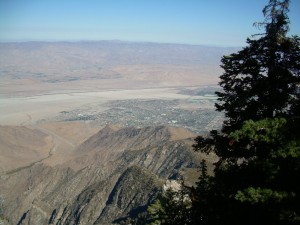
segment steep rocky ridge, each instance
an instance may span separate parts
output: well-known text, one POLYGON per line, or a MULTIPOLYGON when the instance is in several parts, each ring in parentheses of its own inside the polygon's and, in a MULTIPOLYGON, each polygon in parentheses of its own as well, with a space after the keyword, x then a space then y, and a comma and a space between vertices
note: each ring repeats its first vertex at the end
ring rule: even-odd
POLYGON ((51 167, 42 162, 12 174, 2 175, 0 183, 0 196, 4 201, 4 215, 11 224, 96 224, 111 224, 119 219, 130 215, 133 216, 145 208, 160 189, 165 180, 178 177, 185 168, 196 168, 202 156, 191 151, 194 135, 185 130, 163 126, 158 127, 130 128, 114 129, 116 128, 106 127, 79 146, 73 153, 72 159, 62 165, 51 167))
POLYGON ((119 178, 106 203, 106 206, 101 213, 95 224, 104 224, 108 221, 112 221, 117 218, 121 217, 125 215, 136 216, 136 214, 142 210, 146 210, 146 206, 152 201, 163 184, 163 180, 159 180, 157 176, 141 167, 137 166, 132 166, 127 169, 119 178))

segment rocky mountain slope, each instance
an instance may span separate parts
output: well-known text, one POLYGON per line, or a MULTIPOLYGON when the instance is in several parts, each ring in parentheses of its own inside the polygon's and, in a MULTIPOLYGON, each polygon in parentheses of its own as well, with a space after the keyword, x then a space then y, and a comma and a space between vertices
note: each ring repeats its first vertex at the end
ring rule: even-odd
POLYGON ((12 173, 2 174, 0 179, 0 196, 2 204, 2 213, 1 218, 3 224, 31 225, 38 224, 82 224, 99 224, 103 225, 116 223, 129 216, 134 216, 143 211, 161 189, 166 179, 174 179, 180 177, 187 168, 196 168, 201 158, 206 157, 193 152, 191 146, 195 135, 181 128, 175 128, 163 126, 157 127, 147 127, 138 129, 130 127, 120 129, 107 126, 77 147, 63 164, 56 164, 51 162, 51 158, 21 169, 12 173))

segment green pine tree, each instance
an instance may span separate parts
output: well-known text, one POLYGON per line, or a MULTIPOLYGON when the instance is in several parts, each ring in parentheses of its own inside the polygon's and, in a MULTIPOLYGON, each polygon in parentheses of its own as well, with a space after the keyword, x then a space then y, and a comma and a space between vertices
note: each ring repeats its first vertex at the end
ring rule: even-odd
POLYGON ((190 217, 191 209, 191 203, 189 195, 191 191, 187 190, 183 184, 180 190, 175 190, 169 189, 163 192, 156 201, 149 206, 148 209, 149 220, 148 225, 187 225, 191 224, 191 215, 190 217))
POLYGON ((214 176, 208 176, 205 161, 200 164, 201 175, 196 187, 191 196, 192 208, 184 206, 187 213, 182 213, 182 207, 178 207, 172 200, 176 194, 171 192, 164 198, 157 200, 149 209, 152 224, 170 224, 219 225, 226 224, 237 225, 270 224, 300 224, 300 188, 298 180, 300 175, 300 40, 298 36, 288 37, 289 23, 288 12, 289 0, 269 0, 269 4, 262 10, 266 21, 255 24, 260 28, 264 28, 265 33, 247 39, 248 46, 236 53, 223 57, 221 66, 224 70, 220 84, 224 91, 217 93, 219 101, 216 105, 217 110, 225 113, 225 120, 221 132, 212 130, 208 139, 200 136, 195 139, 194 149, 207 154, 213 152, 220 158, 215 165, 214 176), (173 220, 180 215, 180 220, 173 220))
POLYGON ((222 62, 223 74, 220 82, 223 92, 217 93, 220 102, 216 104, 217 110, 225 112, 226 118, 224 122, 222 132, 212 131, 210 138, 197 137, 194 150, 207 153, 213 152, 220 158, 215 165, 214 176, 202 176, 197 186, 198 197, 193 204, 192 212, 194 224, 295 224, 300 223, 299 193, 300 189, 297 180, 300 176, 300 137, 299 133, 300 99, 299 85, 300 81, 300 47, 299 36, 288 37, 289 22, 288 15, 289 0, 270 0, 268 5, 263 10, 265 21, 256 25, 265 28, 265 33, 260 35, 258 39, 247 39, 248 46, 237 53, 223 57, 222 62))
POLYGON ((216 105, 218 111, 224 111, 226 118, 224 125, 223 131, 228 132, 241 128, 243 122, 250 119, 257 120, 265 118, 286 117, 290 117, 300 113, 299 109, 300 59, 300 54, 299 37, 295 36, 291 37, 286 36, 289 29, 288 9, 289 1, 270 0, 269 4, 265 7, 263 11, 266 20, 262 23, 258 23, 259 26, 265 28, 265 33, 253 37, 261 37, 258 39, 247 39, 248 46, 238 52, 222 58, 222 67, 225 71, 221 78, 220 86, 223 88, 223 92, 218 92, 219 101, 216 105))

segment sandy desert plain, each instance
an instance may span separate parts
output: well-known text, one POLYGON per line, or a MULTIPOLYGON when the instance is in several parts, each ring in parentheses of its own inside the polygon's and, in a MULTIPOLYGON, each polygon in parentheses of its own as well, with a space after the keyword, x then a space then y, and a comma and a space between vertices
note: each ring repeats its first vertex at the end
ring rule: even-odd
POLYGON ((218 128, 223 118, 221 114, 214 111, 214 103, 217 99, 213 92, 217 89, 218 78, 222 71, 219 67, 220 57, 234 50, 229 48, 143 43, 111 42, 47 43, 30 42, 26 43, 0 43, 0 51, 0 172, 9 171, 28 166, 41 161, 51 164, 58 164, 77 146, 106 125, 134 126, 139 127, 154 125, 167 125, 183 127, 197 133, 204 133, 214 128, 218 128))

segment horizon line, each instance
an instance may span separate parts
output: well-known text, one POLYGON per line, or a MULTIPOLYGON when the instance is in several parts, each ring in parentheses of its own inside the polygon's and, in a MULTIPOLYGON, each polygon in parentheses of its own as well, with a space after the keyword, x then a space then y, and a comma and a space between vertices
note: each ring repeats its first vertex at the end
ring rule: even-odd
POLYGON ((58 40, 50 40, 52 39, 45 40, 41 40, 27 39, 29 40, 23 39, 25 40, 0 40, 0 44, 17 43, 28 43, 33 42, 38 43, 60 43, 64 42, 69 43, 91 42, 114 42, 133 43, 138 43, 142 44, 143 43, 154 44, 179 45, 198 46, 216 47, 225 48, 241 48, 245 46, 246 44, 244 46, 240 45, 235 45, 237 46, 232 45, 212 44, 189 43, 175 42, 169 42, 141 41, 135 40, 137 41, 131 40, 109 39, 92 39, 68 40, 62 40, 64 39, 58 40))

